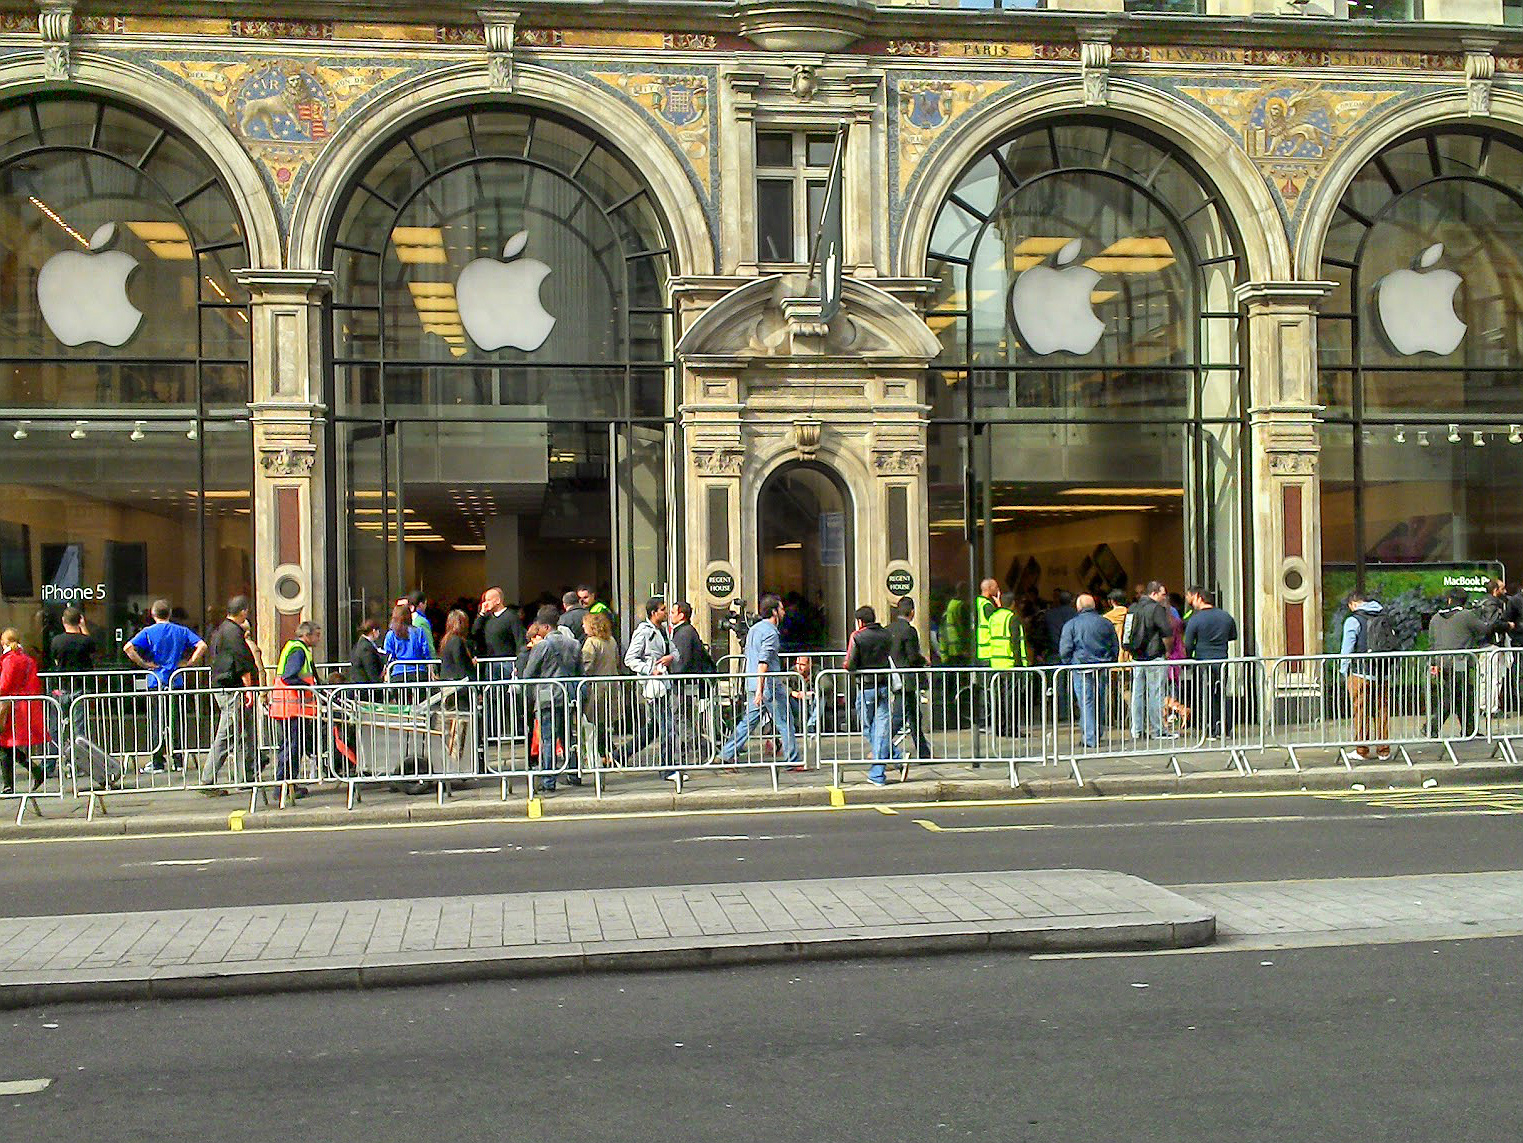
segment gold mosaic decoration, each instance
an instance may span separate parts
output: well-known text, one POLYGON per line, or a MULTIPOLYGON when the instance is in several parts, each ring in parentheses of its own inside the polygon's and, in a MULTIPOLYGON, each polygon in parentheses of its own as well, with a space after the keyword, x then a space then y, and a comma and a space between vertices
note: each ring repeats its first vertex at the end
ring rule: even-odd
POLYGON ((629 99, 648 110, 688 159, 706 195, 711 192, 710 81, 707 76, 693 75, 592 72, 595 78, 621 92, 629 99))
POLYGON ((1004 82, 982 82, 966 80, 931 80, 905 79, 898 84, 898 166, 900 195, 906 191, 922 159, 948 125, 972 107, 1010 85, 1004 82))

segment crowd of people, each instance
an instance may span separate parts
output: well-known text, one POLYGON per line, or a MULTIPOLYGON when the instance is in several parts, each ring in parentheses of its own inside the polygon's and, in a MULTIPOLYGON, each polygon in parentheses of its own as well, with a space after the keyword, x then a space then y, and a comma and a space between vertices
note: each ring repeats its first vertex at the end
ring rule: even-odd
MULTIPOLYGON (((301 622, 274 658, 273 677, 267 681, 247 597, 235 597, 205 640, 163 599, 152 604, 149 622, 119 649, 146 677, 147 689, 170 695, 186 686, 189 668, 205 666, 216 709, 216 726, 199 774, 202 788, 213 796, 257 773, 256 688, 271 683, 264 703, 281 732, 273 763, 275 780, 292 783, 303 759, 319 752, 316 690, 321 684, 454 683, 452 704, 463 703, 461 685, 511 678, 524 680, 540 789, 581 784, 579 752, 590 751, 603 765, 621 765, 654 748, 661 774, 678 786, 695 766, 732 767, 759 726, 768 723, 784 767, 803 770, 798 737, 817 726, 822 706, 812 657, 795 653, 800 632, 821 621, 812 612, 796 623, 787 600, 771 592, 760 597, 757 616, 742 627, 746 691, 732 730, 720 735, 697 712, 717 710, 706 678, 718 672, 712 651, 693 625, 691 603, 646 601, 626 645, 620 642, 618 616, 586 584, 528 609, 511 608, 497 586, 442 613, 422 591, 397 600, 386 623, 364 619, 342 670, 318 668, 321 628, 301 622), (611 681, 621 674, 641 678, 633 693, 611 681)), ((1017 597, 990 578, 972 601, 951 597, 923 650, 911 598, 897 600, 885 627, 871 606, 858 608, 843 665, 852 686, 845 705, 868 747, 871 783, 886 784, 888 764, 902 757, 931 758, 916 670, 935 665, 988 667, 976 715, 993 736, 1018 733, 1024 666, 1076 667, 1058 699, 1086 749, 1097 749, 1109 722, 1125 721, 1134 742, 1172 739, 1188 726, 1209 738, 1232 734, 1232 713, 1222 665, 1240 636, 1235 619, 1202 586, 1174 595, 1158 580, 1106 597, 1060 591, 1045 605, 1017 597), (1109 688, 1123 688, 1119 703, 1106 703, 1109 688)), ((1390 683, 1381 655, 1398 647, 1381 604, 1356 591, 1341 629, 1341 670, 1361 756, 1388 757, 1390 683)), ((38 660, 13 629, 0 633, 0 745, 5 793, 21 770, 42 781, 28 754, 48 739, 38 660)), ((1523 631, 1523 602, 1493 580, 1476 608, 1455 588, 1430 623, 1434 651, 1486 650, 1523 631)), ((1502 675, 1451 656, 1431 665, 1440 696, 1430 713, 1430 734, 1454 717, 1468 735, 1478 713, 1498 709, 1502 675)), ((78 607, 69 607, 47 649, 55 693, 65 708, 94 670, 101 648, 78 607)), ((176 766, 178 703, 149 704, 151 751, 143 771, 160 773, 176 766)), ((506 714, 491 703, 484 710, 483 740, 497 739, 506 714)))

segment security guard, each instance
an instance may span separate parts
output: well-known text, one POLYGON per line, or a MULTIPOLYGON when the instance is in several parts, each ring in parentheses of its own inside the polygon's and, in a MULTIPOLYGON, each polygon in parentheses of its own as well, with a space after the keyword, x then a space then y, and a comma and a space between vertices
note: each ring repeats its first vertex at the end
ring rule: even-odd
POLYGON ((992 708, 990 722, 991 732, 1000 735, 1017 734, 1020 720, 1018 699, 1025 694, 1025 679, 1018 679, 1013 673, 1015 668, 1025 666, 1030 662, 1025 629, 1015 609, 1016 600, 1013 592, 1006 591, 999 596, 999 609, 994 611, 989 624, 991 645, 989 665, 996 670, 1012 673, 996 675, 991 681, 992 708))
POLYGON ((938 634, 942 661, 948 665, 966 665, 967 659, 969 628, 967 620, 967 603, 964 597, 967 589, 967 582, 959 582, 947 602, 938 634))
POLYGON ((993 619, 999 608, 999 584, 993 579, 985 579, 980 585, 980 596, 975 602, 976 614, 976 662, 980 667, 993 665, 994 654, 993 637, 993 619))

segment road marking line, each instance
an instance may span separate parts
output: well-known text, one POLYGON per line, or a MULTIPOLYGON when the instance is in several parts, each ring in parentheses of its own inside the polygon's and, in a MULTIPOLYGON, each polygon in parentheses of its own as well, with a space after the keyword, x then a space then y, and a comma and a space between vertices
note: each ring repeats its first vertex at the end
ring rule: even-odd
POLYGON ((409 851, 409 856, 462 855, 493 854, 502 852, 502 847, 498 846, 486 847, 460 848, 429 850, 415 850, 409 851))
POLYGON ((928 819, 915 819, 914 824, 918 825, 931 832, 945 832, 944 827, 933 821, 928 819))
POLYGON ((1153 821, 1092 823, 1010 823, 976 826, 941 826, 922 820, 916 822, 936 832, 951 833, 978 833, 1022 831, 1131 829, 1240 824, 1280 824, 1300 822, 1334 822, 1438 819, 1459 816, 1511 816, 1519 811, 1487 809, 1463 810, 1456 809, 1438 813, 1381 813, 1188 818, 1153 821))
POLYGON ((11 1096, 32 1094, 40 1092, 50 1086, 53 1081, 49 1077, 32 1079, 12 1081, 0 1081, 0 1096, 11 1096))
POLYGON ((898 816, 898 810, 886 805, 877 805, 873 807, 881 814, 893 816, 898 816))
POLYGON ((214 857, 187 859, 164 859, 123 863, 121 868, 142 867, 199 867, 219 863, 250 863, 264 860, 263 856, 241 856, 237 857, 214 857))

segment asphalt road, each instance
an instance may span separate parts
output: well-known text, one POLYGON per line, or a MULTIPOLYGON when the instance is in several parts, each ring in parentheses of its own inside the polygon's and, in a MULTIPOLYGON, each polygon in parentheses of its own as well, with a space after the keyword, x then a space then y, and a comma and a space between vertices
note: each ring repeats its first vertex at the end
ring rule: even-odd
POLYGON ((1101 868, 1131 873, 1164 884, 1523 869, 1523 789, 1484 791, 1460 789, 1339 795, 1136 800, 1087 799, 1002 805, 904 807, 892 816, 866 809, 474 824, 454 826, 347 828, 152 838, 0 843, 0 912, 10 916, 646 885, 1027 868, 1101 868))
POLYGON ((0 1136, 8 1139, 225 1140, 310 1137, 331 1143, 435 1140, 678 1141, 743 1139, 776 1143, 959 1139, 1017 1141, 1341 1140, 1494 1140, 1514 1138, 1523 1109, 1516 1064, 1523 1046, 1523 941, 1499 939, 1393 946, 1056 960, 969 957, 574 978, 372 993, 300 995, 8 1014, 0 1081, 52 1079, 39 1094, 0 1096, 0 1136))

